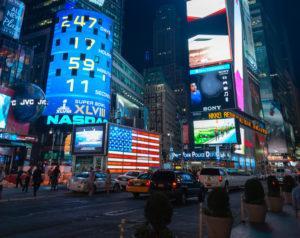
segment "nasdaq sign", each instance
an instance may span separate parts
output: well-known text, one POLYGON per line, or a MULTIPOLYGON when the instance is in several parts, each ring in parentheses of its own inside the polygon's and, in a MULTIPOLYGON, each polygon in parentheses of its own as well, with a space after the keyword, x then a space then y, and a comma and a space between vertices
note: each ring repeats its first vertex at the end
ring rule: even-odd
POLYGON ((48 104, 43 114, 48 116, 63 115, 76 115, 84 117, 89 117, 107 119, 109 118, 110 100, 110 86, 112 63, 112 51, 113 43, 112 20, 101 13, 79 9, 72 9, 58 12, 56 22, 53 40, 51 58, 48 77, 46 93, 46 97, 48 104))

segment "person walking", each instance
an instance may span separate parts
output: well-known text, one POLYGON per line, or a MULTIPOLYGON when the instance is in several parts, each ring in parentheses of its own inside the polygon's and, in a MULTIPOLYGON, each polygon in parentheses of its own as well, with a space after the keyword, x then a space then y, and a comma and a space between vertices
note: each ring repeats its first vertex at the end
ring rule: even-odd
POLYGON ((39 189, 40 185, 42 182, 42 171, 40 167, 38 166, 34 171, 32 176, 33 188, 33 193, 34 197, 36 197, 38 189, 39 189))
POLYGON ((16 182, 16 187, 17 189, 20 184, 21 188, 23 187, 22 178, 23 172, 22 168, 20 168, 17 173, 16 182))
POLYGON ((50 166, 49 166, 47 174, 48 178, 48 184, 50 187, 51 183, 51 175, 53 171, 52 167, 50 166))
POLYGON ((27 193, 28 191, 28 189, 30 182, 32 174, 32 168, 30 168, 26 173, 26 175, 23 186, 22 191, 27 193))
POLYGON ((109 194, 112 186, 112 182, 110 170, 108 169, 107 168, 106 172, 105 187, 106 193, 109 194))
POLYGON ((91 166, 88 179, 88 186, 89 196, 92 196, 94 194, 95 190, 94 184, 95 178, 95 172, 91 166))
POLYGON ((51 192, 53 189, 53 191, 57 190, 58 183, 58 179, 59 179, 61 173, 59 167, 60 166, 56 166, 54 170, 52 171, 51 176, 51 192))
POLYGON ((4 168, 1 166, 0 167, 0 201, 2 198, 2 194, 4 182, 5 176, 4 168))

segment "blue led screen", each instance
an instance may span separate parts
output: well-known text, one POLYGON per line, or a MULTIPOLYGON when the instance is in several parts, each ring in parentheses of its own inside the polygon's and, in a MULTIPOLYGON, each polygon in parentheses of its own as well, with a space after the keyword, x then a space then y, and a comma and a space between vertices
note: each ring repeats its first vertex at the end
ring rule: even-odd
POLYGON ((103 14, 97 12, 79 9, 72 9, 58 12, 57 14, 53 40, 51 57, 46 92, 46 97, 48 104, 43 115, 79 115, 107 119, 109 118, 110 100, 110 86, 112 63, 113 31, 112 20, 103 14))

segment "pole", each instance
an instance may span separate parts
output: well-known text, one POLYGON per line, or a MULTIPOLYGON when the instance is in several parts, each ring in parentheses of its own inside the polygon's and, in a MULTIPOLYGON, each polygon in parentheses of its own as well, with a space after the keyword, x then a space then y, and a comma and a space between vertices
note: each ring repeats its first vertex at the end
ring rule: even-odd
POLYGON ((244 223, 245 223, 245 217, 244 208, 243 195, 241 194, 240 200, 241 206, 240 210, 241 222, 244 223))
POLYGON ((200 203, 199 206, 199 238, 202 238, 203 236, 203 203, 200 203))

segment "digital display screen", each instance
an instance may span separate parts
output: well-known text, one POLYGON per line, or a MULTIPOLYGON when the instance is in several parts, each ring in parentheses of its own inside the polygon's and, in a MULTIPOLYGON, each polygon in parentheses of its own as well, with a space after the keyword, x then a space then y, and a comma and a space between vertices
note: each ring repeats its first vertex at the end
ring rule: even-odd
POLYGON ((6 128, 7 120, 8 115, 10 106, 11 97, 0 93, 0 129, 4 129, 6 128))
POLYGON ((191 77, 190 89, 191 101, 191 111, 217 111, 235 107, 234 98, 233 84, 232 79, 231 68, 230 64, 226 64, 222 65, 203 68, 190 71, 191 77))
POLYGON ((58 12, 57 14, 52 49, 46 92, 46 97, 48 104, 44 112, 46 116, 61 114, 77 115, 86 116, 97 118, 109 119, 110 101, 110 87, 112 64, 112 53, 113 43, 112 20, 101 13, 79 9, 72 9, 58 12))
POLYGON ((238 142, 238 138, 235 119, 231 118, 229 119, 207 120, 198 120, 193 122, 194 130, 194 144, 195 146, 204 145, 227 144, 237 144, 238 142))
POLYGON ((240 1, 234 1, 234 55, 234 67, 235 83, 236 91, 237 105, 240 110, 243 111, 245 110, 244 93, 244 79, 243 48, 243 34, 242 23, 241 10, 240 1))
POLYGON ((222 62, 227 62, 231 61, 231 52, 229 36, 227 35, 204 35, 200 34, 193 37, 189 38, 188 44, 189 48, 189 62, 190 68, 200 67, 203 66, 215 64, 222 62))
POLYGON ((81 126, 75 127, 74 131, 73 150, 73 154, 104 154, 104 148, 105 130, 105 126, 103 123, 102 125, 92 126, 81 126))
POLYGON ((126 172, 130 170, 142 170, 146 171, 153 167, 160 167, 160 137, 158 134, 145 131, 137 129, 110 124, 109 128, 108 141, 108 167, 112 173, 122 173, 126 172))
POLYGON ((188 22, 190 22, 216 15, 223 14, 226 12, 226 5, 225 0, 188 0, 187 3, 187 16, 188 22))
POLYGON ((6 0, 6 2, 0 11, 0 13, 2 9, 3 14, 2 19, 0 15, 0 25, 1 23, 0 29, 1 33, 5 35, 14 39, 19 39, 23 20, 23 18, 25 10, 25 4, 22 2, 18 0, 6 0))

